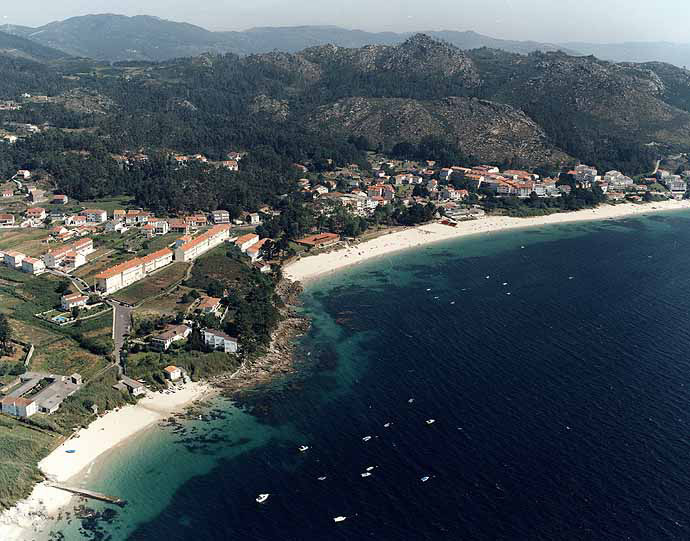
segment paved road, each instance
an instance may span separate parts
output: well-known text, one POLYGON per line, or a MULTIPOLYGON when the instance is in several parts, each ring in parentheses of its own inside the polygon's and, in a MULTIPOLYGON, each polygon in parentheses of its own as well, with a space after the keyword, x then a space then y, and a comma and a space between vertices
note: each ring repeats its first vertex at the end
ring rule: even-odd
POLYGON ((88 284, 82 279, 63 272, 56 269, 48 269, 48 272, 54 275, 65 278, 71 281, 80 294, 88 296, 90 292, 90 288, 88 284))
POLYGON ((124 336, 130 332, 131 322, 131 316, 133 308, 122 304, 114 300, 110 300, 109 303, 113 308, 113 338, 115 346, 114 356, 119 367, 120 365, 120 353, 124 344, 124 336))

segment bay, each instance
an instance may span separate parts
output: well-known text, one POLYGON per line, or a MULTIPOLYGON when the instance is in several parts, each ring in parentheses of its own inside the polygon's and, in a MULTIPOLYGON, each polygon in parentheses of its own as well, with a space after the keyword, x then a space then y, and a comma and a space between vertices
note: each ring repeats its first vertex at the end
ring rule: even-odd
POLYGON ((87 486, 126 498, 130 504, 107 521, 66 518, 51 527, 69 539, 194 540, 239 539, 274 540, 337 539, 690 539, 689 339, 687 329, 690 300, 690 214, 682 212, 624 220, 526 229, 462 239, 381 258, 316 280, 305 289, 303 311, 313 319, 312 331, 300 341, 296 373, 236 401, 218 398, 206 408, 201 418, 145 432, 112 452, 86 478, 87 486), (255 502, 258 493, 271 493, 265 504, 255 502))

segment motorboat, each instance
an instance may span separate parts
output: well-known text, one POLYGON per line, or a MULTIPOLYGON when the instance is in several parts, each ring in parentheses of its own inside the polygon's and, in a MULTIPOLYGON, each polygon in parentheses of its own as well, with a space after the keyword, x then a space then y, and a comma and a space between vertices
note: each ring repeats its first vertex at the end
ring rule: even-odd
POLYGON ((263 503, 269 498, 270 494, 264 493, 265 494, 261 494, 256 498, 256 502, 259 503, 263 503))

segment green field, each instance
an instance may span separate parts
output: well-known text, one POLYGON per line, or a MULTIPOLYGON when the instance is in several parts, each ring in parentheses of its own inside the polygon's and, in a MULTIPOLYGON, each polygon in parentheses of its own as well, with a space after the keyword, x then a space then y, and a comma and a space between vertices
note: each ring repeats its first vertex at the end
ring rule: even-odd
POLYGON ((36 257, 46 253, 49 249, 48 245, 42 242, 50 235, 47 229, 26 228, 19 229, 3 230, 0 234, 0 251, 15 250, 23 253, 29 256, 36 257))
POLYGON ((137 316, 146 317, 159 317, 165 315, 175 316, 178 313, 185 313, 187 309, 194 301, 185 297, 186 294, 192 291, 192 289, 184 286, 179 286, 174 288, 168 293, 154 299, 145 301, 139 306, 135 312, 137 316))
POLYGON ((182 281, 190 264, 178 262, 170 265, 151 276, 147 277, 124 289, 115 293, 112 298, 131 304, 136 304, 149 298, 162 293, 176 283, 182 281))
POLYGON ((78 212, 84 208, 97 209, 101 209, 107 211, 110 217, 115 209, 126 209, 134 207, 134 201, 132 197, 128 196, 115 196, 96 200, 82 201, 75 202, 70 200, 67 205, 49 205, 50 208, 59 208, 69 213, 74 212, 78 212))
POLYGON ((42 480, 42 476, 37 466, 38 462, 50 452, 62 440, 60 435, 28 426, 15 419, 0 415, 0 508, 7 508, 19 499, 28 495, 34 483, 42 480))

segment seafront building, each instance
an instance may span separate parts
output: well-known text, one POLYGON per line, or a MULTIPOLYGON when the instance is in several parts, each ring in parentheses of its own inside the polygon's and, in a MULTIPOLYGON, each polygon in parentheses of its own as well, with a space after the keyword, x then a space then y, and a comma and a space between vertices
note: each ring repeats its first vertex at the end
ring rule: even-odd
POLYGON ((226 353, 237 353, 239 348, 237 339, 228 335, 221 331, 213 329, 204 329, 202 332, 205 344, 213 349, 223 351, 226 353))
POLYGON ((240 237, 235 240, 235 244, 244 254, 251 247, 259 243, 260 237, 256 234, 247 234, 240 237))
POLYGON ((163 351, 167 351, 171 345, 175 342, 186 339, 192 332, 191 328, 185 325, 169 325, 164 332, 153 336, 150 340, 152 346, 157 349, 163 351))
POLYGON ((27 418, 39 412, 47 414, 51 414, 58 410, 64 400, 75 393, 83 384, 82 377, 78 374, 74 374, 68 377, 36 372, 28 372, 19 376, 14 388, 0 401, 1 412, 9 415, 27 418))

